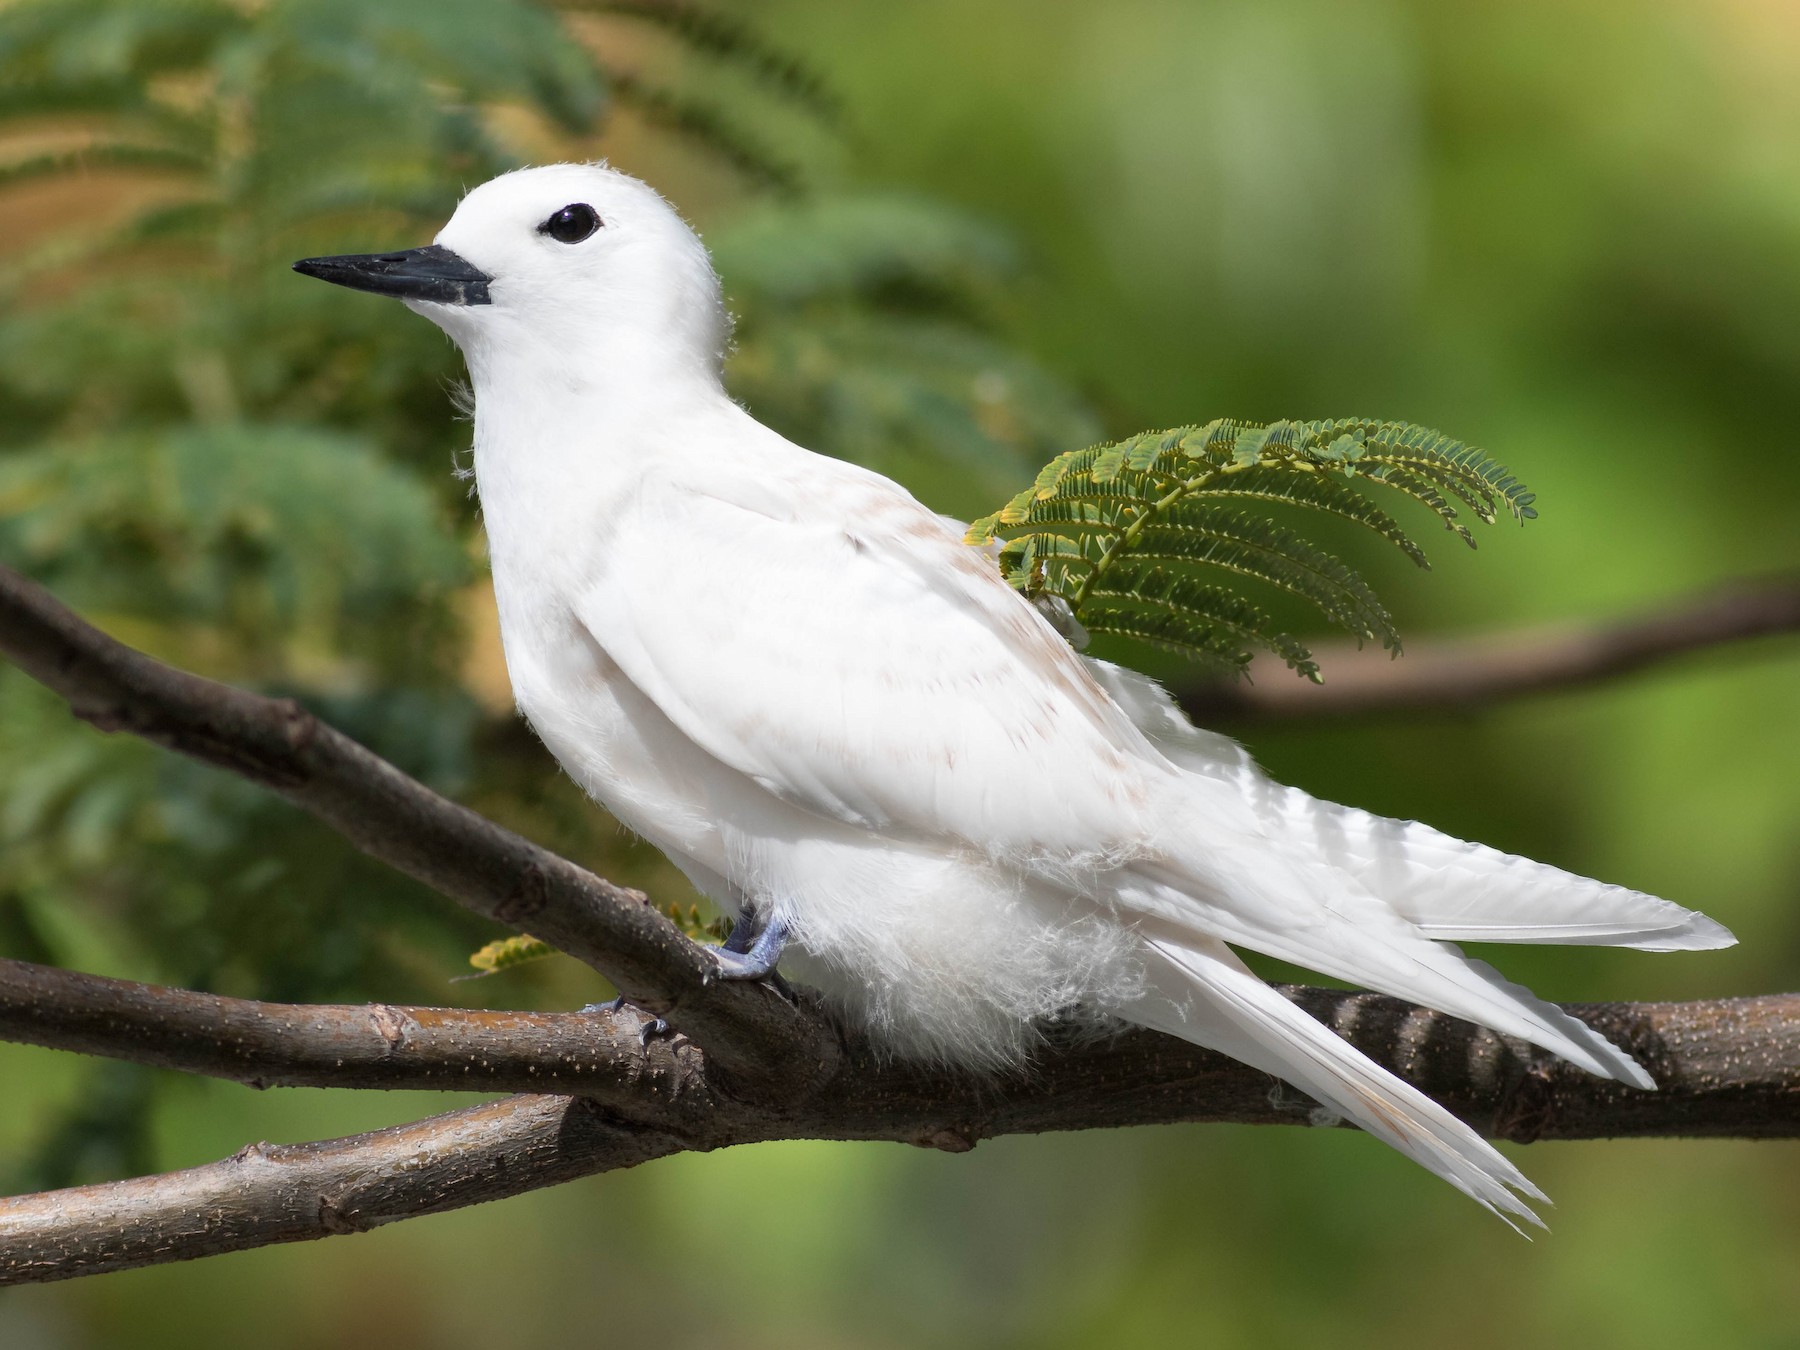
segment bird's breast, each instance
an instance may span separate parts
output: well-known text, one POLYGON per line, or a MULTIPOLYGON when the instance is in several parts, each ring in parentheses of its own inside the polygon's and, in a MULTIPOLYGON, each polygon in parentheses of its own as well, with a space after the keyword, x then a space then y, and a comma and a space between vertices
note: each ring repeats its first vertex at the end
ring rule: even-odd
POLYGON ((722 794, 733 791, 735 776, 698 748, 626 677, 605 650, 567 608, 540 601, 509 607, 502 599, 500 629, 517 706, 566 772, 625 826, 666 851, 723 873, 727 865, 718 825, 722 794))

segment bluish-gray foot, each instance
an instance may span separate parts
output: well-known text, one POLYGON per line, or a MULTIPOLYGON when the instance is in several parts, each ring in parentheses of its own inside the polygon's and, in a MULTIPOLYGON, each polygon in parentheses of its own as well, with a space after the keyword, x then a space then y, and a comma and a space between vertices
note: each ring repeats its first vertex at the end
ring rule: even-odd
POLYGON ((781 920, 771 919, 758 930, 755 918, 747 913, 738 919, 732 933, 723 946, 712 950, 718 969, 713 978, 724 980, 754 981, 768 979, 778 980, 776 968, 788 940, 788 928, 781 920))

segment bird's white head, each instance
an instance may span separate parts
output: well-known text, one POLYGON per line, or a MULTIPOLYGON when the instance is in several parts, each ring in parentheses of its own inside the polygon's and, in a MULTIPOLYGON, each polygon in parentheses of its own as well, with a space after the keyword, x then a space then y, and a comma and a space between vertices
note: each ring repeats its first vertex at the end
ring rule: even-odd
POLYGON ((623 393, 698 379, 717 384, 729 329, 718 282, 702 243, 666 200, 641 181, 600 164, 562 164, 509 172, 470 191, 430 247, 393 253, 310 259, 295 264, 296 270, 340 284, 394 296, 447 331, 466 356, 479 400, 502 383, 529 388, 623 393))

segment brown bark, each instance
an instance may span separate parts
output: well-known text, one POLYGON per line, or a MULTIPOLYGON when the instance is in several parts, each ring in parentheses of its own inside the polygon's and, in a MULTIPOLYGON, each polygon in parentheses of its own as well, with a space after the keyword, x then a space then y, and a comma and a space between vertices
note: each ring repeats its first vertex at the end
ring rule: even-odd
MULTIPOLYGON (((373 1005, 293 1005, 234 999, 0 959, 0 1038, 269 1087, 294 1086, 494 1092, 557 1091, 587 1097, 618 1116, 711 1146, 803 1129, 809 1137, 913 1139, 951 1127, 976 1138, 997 1134, 1204 1119, 1251 1123, 1292 1121, 1292 1110, 1269 1100, 1269 1077, 1173 1038, 1139 1029, 1059 1044, 1053 1029, 1027 1075, 992 1080, 881 1060, 852 1039, 839 1074, 820 1091, 783 1102, 742 1102, 713 1083, 706 1053, 684 1036, 660 1033, 634 1008, 584 1013, 491 1011, 373 1005)), ((1644 1135, 1800 1137, 1800 994, 1686 1003, 1568 1005, 1573 1013, 1625 1048, 1657 1077, 1659 1091, 1649 1094, 1603 1080, 1470 1023, 1383 996, 1291 986, 1283 991, 1374 1059, 1413 1082, 1491 1136, 1516 1140, 1644 1135)))
POLYGON ((287 1087, 577 1093, 638 1120, 675 1125, 703 1120, 715 1091, 692 1040, 652 1030, 653 1018, 628 1004, 616 1011, 538 1013, 372 1005, 296 1005, 237 999, 74 972, 0 958, 0 1039, 230 1080, 256 1088, 287 1087))
POLYGON ((1763 637, 1800 633, 1800 575, 1741 581, 1637 617, 1608 623, 1529 628, 1466 639, 1409 644, 1404 658, 1396 660, 1384 651, 1341 644, 1322 648, 1316 653, 1325 681, 1322 685, 1275 675, 1254 684, 1191 683, 1175 690, 1183 707, 1198 723, 1254 723, 1363 717, 1476 708, 1514 697, 1593 684, 1699 652, 1763 637))
POLYGON ((294 1145, 253 1144, 222 1161, 173 1173, 0 1200, 0 1284, 32 1283, 367 1230, 388 1222, 457 1208, 598 1172, 631 1166, 680 1149, 678 1140, 617 1126, 592 1101, 559 1096, 522 1096, 468 1108, 407 1125, 331 1141, 294 1145))

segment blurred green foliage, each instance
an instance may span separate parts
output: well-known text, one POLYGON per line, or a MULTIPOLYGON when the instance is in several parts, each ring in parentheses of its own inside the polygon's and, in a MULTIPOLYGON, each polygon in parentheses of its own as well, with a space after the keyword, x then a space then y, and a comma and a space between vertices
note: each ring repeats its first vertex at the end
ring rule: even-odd
MULTIPOLYGON (((0 323, 0 555, 46 579, 125 639, 221 676, 295 693, 411 771, 658 898, 686 895, 660 859, 612 833, 480 689, 479 544, 452 462, 468 436, 445 409, 452 353, 412 315, 287 275, 292 257, 423 242, 467 185, 515 161, 606 152, 689 207, 716 252, 741 324, 730 379, 753 410, 805 442, 897 472, 936 508, 974 515, 1055 451, 1227 409, 1258 419, 1362 409, 1450 427, 1500 456, 1543 494, 1543 520, 1421 580, 1346 534, 1339 543, 1407 628, 1602 614, 1741 572, 1795 565, 1800 463, 1782 437, 1800 413, 1800 46, 1789 9, 1759 0, 1491 0, 1451 7, 1420 0, 923 0, 887 7, 744 0, 711 29, 692 6, 62 0, 0 8, 0 140, 10 146, 0 323)), ((1528 1246, 1389 1151, 1350 1133, 1197 1128, 996 1142, 958 1159, 898 1148, 784 1145, 691 1158, 359 1238, 0 1295, 0 1345, 339 1345, 347 1328, 398 1347, 578 1344, 1109 1347, 1228 1344, 1790 1346, 1800 1322, 1800 1165, 1792 1146, 1670 1141, 1536 1146, 1520 1162, 1558 1201, 1551 1235, 1528 1246)), ((1253 747, 1273 772, 1312 790, 1703 906, 1741 934, 1733 953, 1664 959, 1595 950, 1506 951, 1505 969, 1553 998, 1696 997, 1800 986, 1800 695, 1791 664, 1771 649, 1459 720, 1261 733, 1253 747)), ((579 1004, 601 992, 561 959, 448 986, 487 931, 361 860, 255 790, 86 729, 10 675, 0 686, 0 951, 97 970, 280 996, 579 1004)), ((0 1154, 18 1183, 199 1163, 261 1137, 314 1138, 439 1109, 430 1096, 248 1092, 0 1046, 0 1154)))
MULTIPOLYGON (((735 97, 787 103, 815 121, 835 114, 825 85, 728 15, 669 5, 293 0, 253 7, 217 0, 55 0, 0 10, 0 180, 29 239, 6 260, 0 340, 0 554, 129 639, 178 661, 267 690, 293 693, 409 771, 542 833, 556 826, 509 782, 554 770, 465 689, 467 597, 479 583, 479 542, 453 462, 467 438, 445 399, 453 362, 440 337, 400 308, 347 298, 289 273, 294 256, 406 244, 430 235, 469 184, 528 161, 547 137, 566 154, 594 154, 612 108, 636 106, 755 185, 793 185, 793 174, 751 148, 729 103, 710 107, 660 78, 654 62, 614 62, 651 32, 672 39, 675 62, 724 64, 752 86, 735 97), (624 29, 584 29, 591 14, 611 14, 624 29)), ((18 676, 0 678, 0 912, 14 951, 206 988, 278 998, 435 997, 484 929, 252 787, 81 727, 18 676)), ((1000 275, 1015 265, 996 231, 924 199, 817 198, 749 213, 717 235, 745 321, 739 358, 787 426, 868 458, 908 454, 971 467, 1032 462, 1091 427, 1080 404, 987 329, 1000 275)), ((95 1065, 92 1091, 41 1124, 41 1148, 12 1161, 13 1184, 67 1183, 143 1156, 153 1079, 95 1065), (90 1110, 102 1084, 130 1081, 129 1107, 90 1110)), ((593 817, 565 809, 560 819, 591 836, 593 817)))
POLYGON ((761 417, 799 439, 908 481, 920 476, 961 478, 990 496, 1009 490, 1054 453, 1099 434, 1085 403, 993 328, 1021 264, 1011 236, 981 218, 917 195, 840 192, 797 203, 761 206, 738 215, 707 238, 740 317, 730 385, 761 417))

